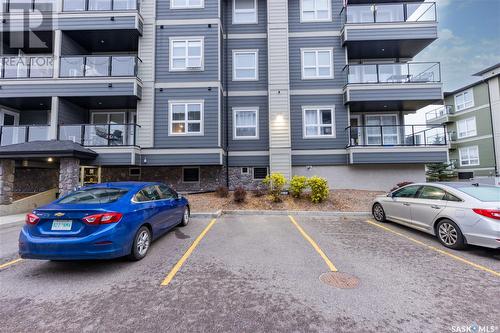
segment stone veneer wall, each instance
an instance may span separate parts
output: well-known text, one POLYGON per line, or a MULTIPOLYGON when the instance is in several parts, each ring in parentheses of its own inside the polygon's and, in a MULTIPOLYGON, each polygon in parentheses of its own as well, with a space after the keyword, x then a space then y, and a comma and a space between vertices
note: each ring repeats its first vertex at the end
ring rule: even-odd
POLYGON ((16 193, 38 193, 46 191, 58 187, 59 170, 56 168, 22 168, 18 167, 15 172, 14 191, 16 193))
POLYGON ((232 190, 239 186, 243 186, 246 190, 250 190, 263 189, 265 188, 261 180, 254 180, 252 170, 253 169, 249 168, 250 172, 246 175, 241 173, 241 167, 229 167, 229 189, 232 190))
POLYGON ((14 160, 0 160, 0 204, 8 204, 12 203, 13 199, 14 182, 15 164, 14 160))
POLYGON ((59 189, 60 197, 72 191, 79 186, 80 163, 80 159, 70 158, 60 158, 59 183, 59 189))
POLYGON ((224 166, 200 166, 200 183, 182 183, 182 167, 175 167, 150 166, 146 167, 141 167, 141 176, 129 176, 129 167, 101 167, 101 182, 124 181, 156 181, 165 183, 169 185, 178 192, 191 192, 214 191, 217 187, 226 185, 226 178, 224 166))

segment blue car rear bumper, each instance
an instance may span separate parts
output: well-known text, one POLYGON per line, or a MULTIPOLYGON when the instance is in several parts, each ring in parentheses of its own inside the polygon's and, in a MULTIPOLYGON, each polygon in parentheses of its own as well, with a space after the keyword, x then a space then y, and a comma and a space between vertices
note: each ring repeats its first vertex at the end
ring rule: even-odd
POLYGON ((92 234, 84 237, 36 237, 30 234, 26 228, 22 229, 19 239, 19 254, 21 258, 32 259, 57 260, 74 260, 97 259, 111 259, 124 256, 130 254, 131 246, 131 238, 121 230, 113 226, 96 234, 92 234))

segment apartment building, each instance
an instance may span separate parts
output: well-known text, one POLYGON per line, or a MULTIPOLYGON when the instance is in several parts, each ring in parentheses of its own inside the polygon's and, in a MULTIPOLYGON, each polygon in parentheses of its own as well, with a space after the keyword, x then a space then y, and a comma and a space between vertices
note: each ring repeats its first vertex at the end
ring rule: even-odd
POLYGON ((450 144, 449 155, 450 161, 457 174, 458 178, 462 180, 488 178, 493 179, 494 176, 498 176, 500 163, 500 90, 499 82, 500 67, 500 62, 473 75, 482 78, 474 83, 450 92, 445 92, 443 106, 430 111, 426 115, 426 122, 431 125, 446 125, 450 144))
POLYGON ((412 58, 437 38, 436 3, 420 1, 314 0, 57 0, 53 2, 7 0, 2 13, 2 69, 0 81, 0 176, 6 188, 21 192, 57 186, 64 192, 78 184, 122 180, 156 180, 168 182, 181 191, 213 190, 218 185, 256 187, 268 172, 281 172, 290 178, 293 174, 318 175, 328 178, 331 188, 388 189, 397 181, 424 180, 425 163, 446 162, 448 152, 444 126, 405 125, 405 115, 442 98, 439 63, 412 63, 412 58))

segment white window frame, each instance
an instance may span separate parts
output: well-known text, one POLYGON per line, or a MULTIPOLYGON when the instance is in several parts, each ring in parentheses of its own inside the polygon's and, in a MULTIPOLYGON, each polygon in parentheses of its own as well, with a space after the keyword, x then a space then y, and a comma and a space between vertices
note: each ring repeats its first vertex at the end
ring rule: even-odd
POLYGON ((171 100, 168 104, 168 120, 169 124, 168 129, 168 136, 204 136, 204 100, 171 100), (193 121, 187 119, 187 104, 199 104, 201 112, 200 115, 200 120, 193 121), (173 104, 185 104, 185 109, 186 115, 184 121, 173 121, 173 104), (186 131, 183 133, 173 133, 173 122, 178 123, 184 123, 186 131), (190 123, 200 123, 200 132, 187 132, 189 122, 190 123))
POLYGON ((120 112, 116 111, 112 112, 102 111, 92 111, 91 114, 91 124, 102 125, 107 124, 111 124, 109 119, 111 115, 117 115, 115 114, 123 115, 123 118, 124 122, 120 124, 115 124, 118 125, 127 124, 126 113, 127 112, 120 112), (94 115, 101 115, 105 114, 107 115, 107 123, 101 124, 103 123, 97 124, 95 122, 94 115))
POLYGON ((305 0, 300 0, 300 21, 301 23, 310 22, 331 22, 332 20, 332 5, 331 0, 328 0, 328 18, 326 19, 321 19, 317 18, 316 1, 316 0, 314 4, 315 8, 314 14, 315 12, 315 18, 313 19, 306 19, 304 18, 303 1, 305 0))
POLYGON ((303 137, 305 139, 313 139, 332 138, 336 138, 336 128, 335 109, 335 105, 325 105, 321 106, 315 105, 317 106, 302 106, 302 115, 303 137), (327 135, 320 134, 316 135, 307 135, 306 126, 316 126, 319 128, 324 127, 328 127, 328 125, 323 125, 319 123, 315 125, 306 125, 306 112, 311 110, 316 111, 318 118, 318 122, 321 119, 320 114, 320 110, 330 110, 331 114, 332 124, 330 124, 332 129, 332 133, 327 135))
POLYGON ((259 79, 259 65, 258 67, 259 59, 259 50, 257 49, 234 49, 232 52, 232 63, 233 71, 232 80, 235 81, 258 81, 259 79), (245 53, 253 53, 255 56, 255 61, 254 68, 238 68, 241 69, 254 69, 255 71, 255 76, 252 78, 238 78, 237 76, 236 57, 239 54, 243 54, 245 53))
POLYGON ((19 122, 20 114, 16 112, 1 108, 0 111, 0 126, 3 126, 4 122, 4 119, 5 115, 9 115, 14 117, 14 125, 12 126, 19 126, 19 122))
POLYGON ((200 183, 201 179, 201 176, 200 167, 192 166, 188 166, 186 167, 182 167, 182 183, 189 184, 196 184, 200 183), (184 177, 185 169, 197 169, 198 171, 198 181, 184 181, 184 177))
POLYGON ((477 134, 477 126, 476 117, 470 117, 468 118, 462 119, 457 121, 457 138, 459 139, 476 136, 477 134), (473 122, 473 128, 468 129, 468 124, 469 120, 473 122), (461 131, 461 126, 465 126, 465 131, 461 131), (465 135, 461 135, 461 132, 465 132, 465 135))
MULTIPOLYGON (((369 135, 368 130, 368 126, 372 126, 368 124, 367 118, 372 117, 379 117, 388 116, 395 117, 396 119, 396 125, 393 126, 398 126, 399 126, 399 117, 397 113, 379 113, 377 114, 365 114, 364 117, 364 125, 363 125, 365 129, 363 134, 365 139, 365 144, 368 146, 384 146, 384 142, 381 142, 381 144, 370 144, 369 141, 369 137, 373 137, 373 135, 369 135)), ((397 144, 398 146, 401 142, 401 134, 399 128, 400 127, 396 127, 398 128, 397 135, 397 144)), ((384 133, 382 131, 382 137, 384 137, 384 133)), ((388 125, 383 125, 386 126, 390 126, 388 125)), ((385 145, 388 146, 392 146, 390 145, 385 145)))
POLYGON ((333 48, 301 48, 301 80, 315 80, 334 79, 334 65, 333 52, 333 48), (328 76, 319 76, 318 56, 319 52, 324 52, 327 51, 330 53, 330 72, 328 76), (304 59, 304 55, 309 52, 315 52, 316 62, 316 66, 314 67, 316 70, 316 76, 305 76, 304 59))
POLYGON ((169 38, 169 71, 173 72, 184 71, 204 71, 204 37, 185 37, 181 38, 169 38), (174 60, 173 55, 173 46, 175 42, 186 42, 186 49, 185 66, 181 68, 174 68, 173 64, 174 60), (189 42, 199 42, 201 47, 200 54, 200 67, 193 67, 191 68, 186 66, 187 64, 187 59, 190 58, 188 52, 188 46, 189 42))
POLYGON ((456 111, 458 112, 466 109, 474 107, 474 98, 473 89, 471 88, 469 89, 468 89, 459 93, 455 94, 454 98, 456 111), (463 99, 464 95, 465 97, 465 94, 469 94, 471 97, 471 105, 467 105, 467 103, 466 102, 460 103, 459 104, 458 99, 461 95, 463 99))
POLYGON ((480 165, 479 147, 477 145, 475 146, 470 146, 459 148, 459 160, 460 166, 466 166, 464 167, 472 166, 476 166, 480 165), (472 149, 476 149, 477 151, 477 163, 472 164, 471 161, 470 154, 470 150, 472 149), (467 151, 467 155, 468 159, 466 160, 468 163, 469 164, 464 164, 463 153, 466 149, 467 151))
POLYGON ((177 0, 170 0, 170 9, 197 9, 204 8, 204 0, 198 0, 200 1, 200 5, 189 5, 189 2, 192 0, 184 0, 186 1, 186 5, 184 6, 175 6, 175 1, 177 0))
POLYGON ((249 175, 250 173, 250 167, 241 167, 241 175, 249 175), (246 169, 246 171, 243 170, 246 169))
MULTIPOLYGON (((236 140, 258 140, 259 138, 259 107, 236 107, 232 109, 233 113, 233 139, 236 140), (237 112, 241 112, 242 111, 248 111, 255 112, 256 114, 256 126, 255 124, 256 131, 256 135, 254 136, 237 136, 236 131, 237 128, 236 123, 236 116, 237 112)), ((254 127, 252 126, 237 126, 240 127, 254 127)))
POLYGON ((261 168, 263 169, 265 168, 266 170, 266 174, 269 175, 269 168, 267 167, 254 167, 252 169, 252 179, 255 180, 261 181, 265 178, 255 178, 255 169, 257 168, 257 169, 261 168))
POLYGON ((232 24, 258 24, 258 2, 257 0, 253 0, 254 2, 254 6, 255 10, 240 10, 237 12, 245 13, 251 13, 255 12, 255 21, 247 22, 239 22, 235 21, 236 13, 236 9, 235 2, 238 0, 232 0, 232 24))

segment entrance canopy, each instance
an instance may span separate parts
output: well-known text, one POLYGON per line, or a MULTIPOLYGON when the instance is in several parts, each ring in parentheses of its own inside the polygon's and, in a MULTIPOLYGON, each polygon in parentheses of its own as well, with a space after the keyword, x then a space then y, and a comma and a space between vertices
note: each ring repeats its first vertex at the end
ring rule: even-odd
POLYGON ((0 147, 0 159, 15 159, 38 158, 48 158, 50 157, 61 158, 95 159, 98 154, 94 151, 86 148, 72 141, 68 141, 51 140, 49 141, 35 141, 9 145, 0 147))

